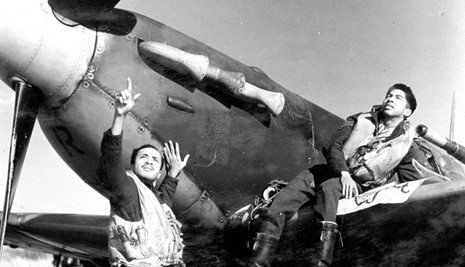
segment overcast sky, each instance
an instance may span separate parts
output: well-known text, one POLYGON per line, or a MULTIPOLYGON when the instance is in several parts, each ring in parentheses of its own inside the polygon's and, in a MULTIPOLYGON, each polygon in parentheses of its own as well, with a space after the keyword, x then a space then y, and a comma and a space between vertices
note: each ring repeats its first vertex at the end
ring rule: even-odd
MULTIPOLYGON (((140 0, 136 1, 122 0, 118 7, 135 11, 153 18, 193 37, 212 47, 247 64, 260 67, 273 79, 288 89, 342 117, 361 111, 368 111, 373 104, 380 103, 388 87, 395 83, 404 83, 412 87, 419 105, 412 119, 414 124, 423 123, 448 136, 452 97, 454 90, 459 97, 457 106, 465 102, 465 24, 462 19, 465 12, 465 1, 439 1, 435 0, 409 1, 368 0, 364 1, 332 0, 313 1, 243 0, 226 1, 212 0, 190 1, 172 0, 168 1, 140 0)), ((108 213, 109 207, 106 200, 86 186, 58 157, 38 128, 35 129, 13 209, 19 211, 108 213)), ((14 96, 12 90, 0 84, 0 175, 6 178, 14 96)), ((465 121, 465 108, 459 108, 460 120, 456 122, 459 129, 465 121)), ((5 179, 0 179, 0 194, 3 198, 5 179)), ((454 139, 465 142, 463 133, 454 139)))

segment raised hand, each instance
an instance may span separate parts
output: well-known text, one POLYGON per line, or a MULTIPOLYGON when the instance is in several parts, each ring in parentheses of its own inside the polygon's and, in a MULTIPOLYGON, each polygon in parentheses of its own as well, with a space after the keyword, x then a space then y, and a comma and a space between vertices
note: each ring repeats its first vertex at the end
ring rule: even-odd
POLYGON ((184 159, 181 158, 181 152, 180 154, 179 144, 176 142, 174 146, 172 142, 170 139, 169 144, 165 144, 164 149, 164 153, 165 153, 168 171, 168 175, 172 177, 176 178, 182 169, 185 167, 190 156, 189 154, 184 157, 184 159))
POLYGON ((115 114, 121 116, 125 116, 131 111, 135 104, 135 101, 139 98, 141 94, 140 93, 133 96, 132 93, 132 82, 130 78, 128 78, 127 81, 127 88, 121 92, 116 94, 115 109, 115 114))
POLYGON ((114 135, 119 135, 122 133, 124 120, 126 115, 132 110, 135 104, 135 101, 139 98, 141 94, 132 95, 132 82, 129 77, 127 80, 127 88, 121 92, 116 94, 115 108, 113 122, 111 128, 111 133, 114 135))

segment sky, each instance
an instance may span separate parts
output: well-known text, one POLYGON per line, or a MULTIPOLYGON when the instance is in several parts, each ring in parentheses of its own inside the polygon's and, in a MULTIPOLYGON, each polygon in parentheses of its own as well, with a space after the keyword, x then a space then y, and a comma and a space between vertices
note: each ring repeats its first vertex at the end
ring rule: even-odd
MULTIPOLYGON (((465 101, 465 26, 462 19, 465 12, 465 0, 447 1, 426 0, 420 1, 348 0, 297 0, 283 1, 273 0, 235 1, 203 0, 199 1, 121 0, 117 7, 144 14, 176 29, 248 65, 259 67, 281 85, 343 118, 361 111, 368 111, 372 105, 380 103, 388 87, 396 83, 404 83, 410 86, 416 95, 418 107, 412 118, 413 125, 423 123, 446 137, 449 133, 452 97, 455 91, 457 104, 456 133, 465 130, 465 108, 459 105, 465 101)), ((109 206, 106 200, 87 186, 64 164, 51 147, 37 125, 35 126, 12 211, 27 212, 50 212, 108 214, 109 206)), ((14 92, 1 82, 0 89, 0 173, 0 194, 3 199, 7 169, 14 100, 14 92)), ((465 144, 465 135, 455 133, 454 139, 465 144)))

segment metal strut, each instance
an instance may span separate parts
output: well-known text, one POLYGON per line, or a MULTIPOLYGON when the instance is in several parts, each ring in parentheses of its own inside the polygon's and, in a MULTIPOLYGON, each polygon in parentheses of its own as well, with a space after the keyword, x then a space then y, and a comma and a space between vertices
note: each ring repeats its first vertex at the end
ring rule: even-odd
POLYGON ((5 233, 9 215, 11 211, 13 201, 21 170, 25 157, 30 138, 38 112, 38 104, 34 90, 23 80, 14 81, 14 87, 16 95, 15 100, 15 104, 9 157, 8 174, 6 184, 6 189, 4 201, 2 218, 0 232, 0 266, 3 253, 3 246, 5 238, 5 233))

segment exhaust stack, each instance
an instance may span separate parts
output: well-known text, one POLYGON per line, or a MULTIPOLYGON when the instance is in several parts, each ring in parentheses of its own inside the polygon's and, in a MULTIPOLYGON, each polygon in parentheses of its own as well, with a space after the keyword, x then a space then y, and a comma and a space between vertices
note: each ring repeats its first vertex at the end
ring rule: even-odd
POLYGON ((173 70, 181 74, 190 76, 196 84, 208 84, 212 82, 227 90, 227 92, 240 99, 247 102, 260 104, 266 107, 273 116, 277 116, 282 112, 285 101, 284 94, 277 92, 273 92, 265 90, 247 82, 244 73, 230 72, 211 65, 207 56, 192 54, 168 45, 156 42, 143 42, 139 44, 139 50, 141 54, 168 69, 173 70))

